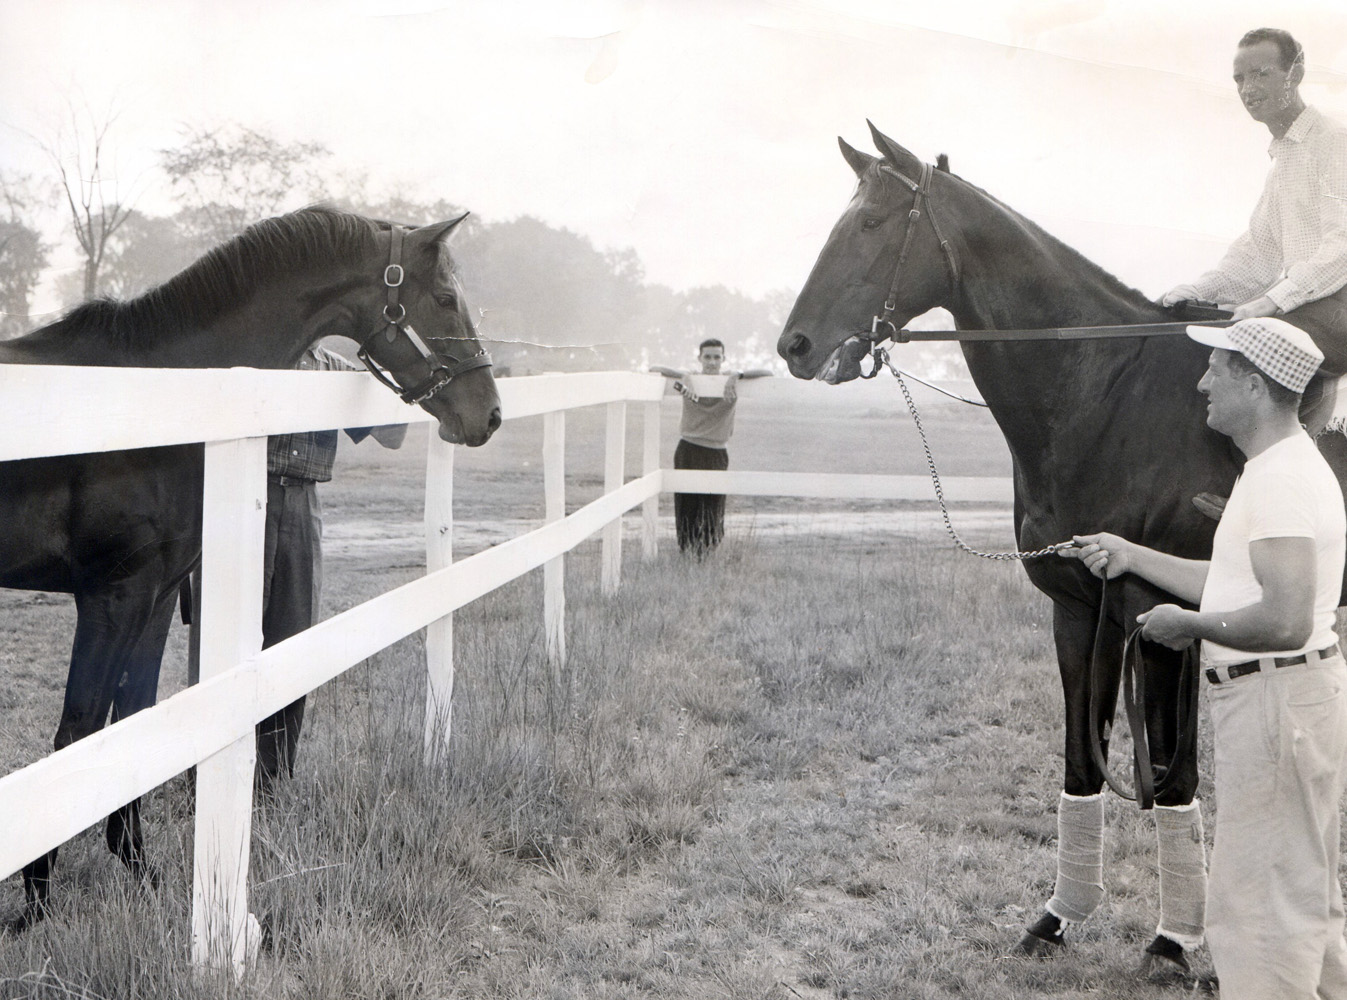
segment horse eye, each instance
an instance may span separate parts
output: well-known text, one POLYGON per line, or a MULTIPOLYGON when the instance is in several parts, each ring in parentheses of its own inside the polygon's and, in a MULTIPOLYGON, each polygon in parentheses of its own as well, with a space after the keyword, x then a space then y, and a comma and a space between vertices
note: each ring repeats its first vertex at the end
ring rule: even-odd
POLYGON ((882 219, 872 217, 863 220, 862 227, 864 231, 871 231, 877 229, 882 223, 882 219))
POLYGON ((446 292, 444 293, 438 293, 433 297, 438 305, 445 308, 456 308, 458 303, 457 295, 453 292, 446 292))

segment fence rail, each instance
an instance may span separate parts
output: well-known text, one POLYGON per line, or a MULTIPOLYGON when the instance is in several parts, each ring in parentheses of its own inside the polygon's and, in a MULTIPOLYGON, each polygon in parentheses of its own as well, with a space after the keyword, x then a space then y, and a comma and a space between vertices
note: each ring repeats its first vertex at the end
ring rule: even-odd
MULTIPOLYGON (((0 780, 0 815, 8 818, 0 845, 0 877, 7 875, 186 769, 198 767, 192 953, 194 962, 243 970, 248 950, 247 886, 255 723, 405 636, 427 628, 426 753, 435 757, 447 738, 452 681, 452 612, 533 569, 545 567, 543 616, 549 656, 559 668, 565 661, 563 555, 597 533, 603 536, 602 587, 616 589, 621 565, 621 517, 643 505, 642 549, 653 556, 658 495, 672 490, 821 497, 929 499, 930 483, 923 477, 686 471, 659 468, 661 376, 614 372, 505 378, 498 383, 506 419, 544 415, 544 526, 458 562, 451 561, 453 447, 429 435, 426 496, 427 574, 261 650, 261 561, 265 495, 265 437, 270 434, 331 427, 432 421, 422 410, 407 408, 363 374, 226 370, 175 370, 0 366, 0 461, 205 441, 201 682, 0 780), (565 410, 595 405, 608 407, 603 496, 565 516, 565 410), (626 405, 640 404, 644 415, 641 475, 625 482, 626 405)), ((1009 500, 1009 481, 954 478, 946 484, 960 500, 1009 500)))

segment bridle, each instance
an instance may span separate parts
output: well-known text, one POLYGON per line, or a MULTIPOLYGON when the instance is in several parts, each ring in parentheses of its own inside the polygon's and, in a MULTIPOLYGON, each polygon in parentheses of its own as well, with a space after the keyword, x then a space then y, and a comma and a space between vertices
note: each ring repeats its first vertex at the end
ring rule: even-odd
POLYGON ((909 187, 914 195, 914 202, 908 214, 908 221, 890 288, 883 306, 883 312, 873 317, 868 339, 876 345, 890 339, 898 341, 900 332, 891 318, 895 310, 906 259, 925 203, 926 213, 943 254, 952 289, 957 290, 959 283, 959 268, 952 244, 943 235, 935 216, 929 193, 930 183, 934 170, 931 164, 923 162, 919 179, 915 182, 887 163, 881 163, 879 169, 897 178, 909 187))
MULTIPOLYGON (((396 393, 408 404, 419 404, 435 396, 456 377, 474 369, 492 366, 492 360, 484 347, 465 359, 446 365, 406 320, 406 310, 399 300, 399 290, 405 278, 405 272, 400 260, 405 229, 396 225, 391 228, 390 258, 382 277, 387 290, 387 300, 382 311, 382 321, 361 343, 357 356, 378 380, 396 393), (424 379, 409 388, 400 385, 391 371, 385 373, 368 354, 369 344, 381 333, 390 345, 400 335, 406 338, 427 365, 428 373, 424 379)), ((458 338, 430 337, 431 342, 458 338)))

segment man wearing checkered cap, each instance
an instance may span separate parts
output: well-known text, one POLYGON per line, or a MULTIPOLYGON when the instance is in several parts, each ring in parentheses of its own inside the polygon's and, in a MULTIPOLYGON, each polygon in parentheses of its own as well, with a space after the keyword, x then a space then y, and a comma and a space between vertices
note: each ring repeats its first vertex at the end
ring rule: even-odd
MULTIPOLYGON (((1262 27, 1246 34, 1237 47, 1233 74, 1240 98, 1250 116, 1267 127, 1273 138, 1268 151, 1273 163, 1246 232, 1232 244, 1216 267, 1189 284, 1181 284, 1161 297, 1162 304, 1169 307, 1187 299, 1225 303, 1236 319, 1277 315, 1308 332, 1325 354, 1324 372, 1334 376, 1347 373, 1347 128, 1305 103, 1298 91, 1306 70, 1303 48, 1287 31, 1262 27)), ((1310 414, 1312 432, 1321 428, 1332 407, 1327 399, 1310 414)), ((1311 401, 1319 395, 1319 384, 1308 394, 1311 401)))
POLYGON ((1231 438, 1247 458, 1217 527, 1210 561, 1180 559, 1106 533, 1077 537, 1069 556, 1081 559, 1095 576, 1110 578, 1132 571, 1200 611, 1164 603, 1139 616, 1143 637, 1180 650, 1198 639, 1215 735, 1215 784, 1219 814, 1207 896, 1207 937, 1224 1000, 1283 998, 1347 998, 1347 958, 1342 891, 1338 882, 1339 808, 1347 766, 1347 672, 1334 630, 1343 576, 1347 519, 1338 482, 1298 420, 1299 398, 1323 357, 1306 333, 1277 318, 1250 318, 1224 329, 1189 327, 1190 337, 1214 349, 1198 389, 1208 398, 1207 425, 1231 438))

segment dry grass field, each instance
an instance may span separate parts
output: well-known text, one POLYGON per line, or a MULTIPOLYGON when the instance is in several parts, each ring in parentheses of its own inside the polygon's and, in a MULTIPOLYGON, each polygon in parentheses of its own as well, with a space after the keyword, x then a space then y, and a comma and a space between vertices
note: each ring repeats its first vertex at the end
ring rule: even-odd
MULTIPOLYGON (((1051 890, 1061 755, 1060 693, 1049 638, 1049 607, 1014 567, 956 553, 924 507, 734 498, 728 541, 703 563, 680 557, 666 527, 655 561, 628 545, 620 593, 600 595, 598 543, 588 541, 568 559, 568 669, 554 678, 543 655, 540 573, 469 605, 456 616, 457 674, 449 764, 435 770, 420 759, 424 670, 419 636, 393 646, 312 695, 296 778, 255 815, 252 903, 266 930, 266 949, 242 984, 195 978, 187 963, 191 805, 185 776, 149 796, 149 846, 164 875, 158 893, 133 888, 92 830, 62 849, 56 913, 23 938, 0 938, 0 998, 606 998, 1161 998, 1178 991, 1138 981, 1133 969, 1156 921, 1153 823, 1129 804, 1110 799, 1105 903, 1060 959, 1036 962, 1004 956, 1051 890)), ((336 480, 324 490, 329 532, 326 613, 355 604, 418 573, 421 431, 398 453, 343 448, 336 480)), ((735 467, 921 473, 925 464, 902 416, 834 411, 753 414, 745 401, 732 451, 735 467)), ((72 610, 62 597, 0 592, 0 763, 7 771, 45 752, 58 713, 72 610)), ((460 555, 491 540, 473 525, 541 517, 540 420, 509 423, 486 449, 458 452, 455 475, 460 555)), ((946 475, 1006 475, 1010 463, 986 414, 940 406, 926 420, 946 475)), ((571 505, 593 498, 601 481, 601 413, 575 413, 567 423, 571 505)), ((1010 545, 1007 512, 963 507, 953 516, 974 544, 1010 545)), ((182 684, 181 629, 175 629, 161 694, 182 684)), ((0 918, 16 911, 23 897, 17 876, 0 885, 0 918)), ((678 411, 664 404, 668 460, 678 411)))

